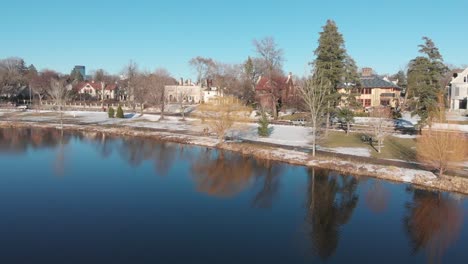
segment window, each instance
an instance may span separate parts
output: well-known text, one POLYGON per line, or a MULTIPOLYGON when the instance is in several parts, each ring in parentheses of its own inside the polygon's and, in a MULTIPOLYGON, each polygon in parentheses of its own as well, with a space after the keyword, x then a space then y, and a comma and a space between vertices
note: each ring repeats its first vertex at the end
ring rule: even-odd
POLYGON ((361 89, 361 94, 371 94, 371 89, 369 88, 365 88, 361 89))
POLYGON ((371 99, 365 99, 364 102, 364 106, 367 107, 371 106, 371 99))
POLYGON ((464 80, 465 84, 467 81, 467 77, 465 75, 464 80))
POLYGON ((455 96, 459 96, 459 87, 456 87, 455 90, 455 96))

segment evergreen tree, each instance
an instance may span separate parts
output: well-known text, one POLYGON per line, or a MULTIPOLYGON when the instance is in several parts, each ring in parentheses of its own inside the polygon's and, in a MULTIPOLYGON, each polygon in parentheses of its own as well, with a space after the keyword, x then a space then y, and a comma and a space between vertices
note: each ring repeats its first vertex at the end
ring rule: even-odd
POLYGON ((346 124, 346 135, 348 135, 350 130, 351 123, 354 123, 354 112, 348 107, 344 107, 337 110, 337 117, 339 118, 342 123, 346 124))
POLYGON ((110 118, 114 118, 115 116, 115 111, 113 107, 109 107, 108 112, 108 117, 110 118))
POLYGON ((407 84, 407 80, 406 75, 404 71, 400 70, 398 73, 393 76, 396 80, 397 78, 397 85, 403 89, 404 90, 406 90, 407 84))
MULTIPOLYGON (((357 73, 357 68, 354 61, 346 52, 343 36, 338 30, 336 23, 332 20, 327 20, 327 22, 320 33, 319 44, 314 53, 316 55, 316 59, 310 63, 313 67, 313 79, 320 79, 320 83, 326 86, 328 98, 327 97, 326 124, 327 130, 328 130, 330 119, 330 114, 335 108, 341 99, 341 95, 337 91, 338 86, 342 84, 353 83, 354 88, 359 79, 357 73)), ((352 96, 346 96, 350 98, 352 96)))
POLYGON ((321 73, 321 79, 330 83, 330 93, 334 93, 337 86, 341 83, 345 70, 345 60, 347 56, 344 44, 344 40, 342 34, 338 32, 338 28, 333 20, 328 20, 322 31, 320 33, 319 44, 314 53, 316 55, 316 59, 311 63, 316 70, 321 73))
POLYGON ((74 68, 70 74, 70 80, 75 83, 84 81, 84 76, 82 76, 81 72, 79 70, 75 69, 74 68))
POLYGON ((124 113, 122 108, 119 104, 118 110, 117 108, 116 118, 124 118, 124 113))
POLYGON ((38 75, 38 71, 37 70, 33 64, 30 64, 29 68, 28 66, 28 74, 30 74, 32 76, 36 76, 38 75))
POLYGON ((423 54, 410 61, 408 71, 408 77, 407 98, 411 99, 411 103, 413 110, 412 114, 420 116, 419 126, 431 125, 433 118, 434 118, 433 113, 437 110, 438 104, 438 95, 443 93, 443 85, 441 84, 441 80, 448 69, 443 62, 443 59, 438 49, 432 40, 426 37, 422 37, 425 43, 419 46, 419 52, 423 54))
POLYGON ((270 135, 271 131, 271 130, 269 127, 269 120, 265 110, 261 112, 261 117, 259 120, 258 125, 259 123, 258 131, 258 135, 261 137, 267 137, 270 135))

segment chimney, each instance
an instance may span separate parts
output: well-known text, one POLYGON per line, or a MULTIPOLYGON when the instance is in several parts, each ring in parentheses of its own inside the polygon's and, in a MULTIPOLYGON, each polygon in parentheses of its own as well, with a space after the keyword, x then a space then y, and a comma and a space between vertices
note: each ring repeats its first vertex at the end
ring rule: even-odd
POLYGON ((373 69, 368 67, 364 68, 362 68, 362 77, 369 77, 373 75, 373 69))

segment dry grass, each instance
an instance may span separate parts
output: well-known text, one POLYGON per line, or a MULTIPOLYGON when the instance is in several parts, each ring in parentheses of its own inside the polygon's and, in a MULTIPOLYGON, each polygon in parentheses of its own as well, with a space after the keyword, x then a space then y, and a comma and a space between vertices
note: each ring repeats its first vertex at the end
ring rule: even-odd
POLYGON ((414 139, 398 138, 389 136, 384 140, 384 144, 382 148, 382 152, 378 153, 370 144, 362 141, 361 138, 364 134, 362 133, 350 133, 347 137, 344 132, 331 131, 333 132, 329 132, 329 136, 322 141, 320 145, 324 147, 331 148, 341 147, 358 148, 365 148, 370 149, 371 157, 375 158, 386 159, 395 159, 407 161, 417 161, 416 156, 416 140, 414 139))

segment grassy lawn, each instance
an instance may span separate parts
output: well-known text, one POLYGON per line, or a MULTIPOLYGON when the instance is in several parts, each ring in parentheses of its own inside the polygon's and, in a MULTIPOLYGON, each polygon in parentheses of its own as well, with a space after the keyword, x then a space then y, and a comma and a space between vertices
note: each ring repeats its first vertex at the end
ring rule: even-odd
POLYGON ((468 125, 468 121, 450 121, 447 123, 451 124, 466 125, 468 125))
POLYGON ((367 143, 362 142, 361 137, 364 134, 360 133, 350 133, 347 137, 344 132, 340 132, 332 131, 327 138, 320 142, 321 146, 330 148, 343 147, 350 147, 369 148, 372 158, 392 159, 396 159, 408 161, 416 161, 416 140, 414 139, 399 138, 391 136, 386 137, 384 141, 384 146, 382 149, 382 153, 378 153, 374 148, 367 143))

